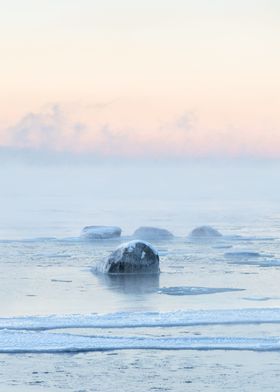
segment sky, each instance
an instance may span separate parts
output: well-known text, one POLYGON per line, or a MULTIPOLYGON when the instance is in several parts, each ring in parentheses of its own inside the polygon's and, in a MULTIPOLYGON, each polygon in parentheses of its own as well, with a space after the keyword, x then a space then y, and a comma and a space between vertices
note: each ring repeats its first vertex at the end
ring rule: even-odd
POLYGON ((18 150, 49 151, 57 153, 89 154, 98 157, 181 159, 212 157, 229 157, 280 158, 280 79, 279 75, 280 63, 280 2, 276 0, 117 0, 9 0, 0 0, 0 71, 0 152, 18 150))

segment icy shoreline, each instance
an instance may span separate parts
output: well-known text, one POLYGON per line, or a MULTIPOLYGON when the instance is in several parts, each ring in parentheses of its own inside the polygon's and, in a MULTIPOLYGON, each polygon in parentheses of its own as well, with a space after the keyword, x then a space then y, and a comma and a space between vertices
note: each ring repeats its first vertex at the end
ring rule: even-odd
POLYGON ((246 308, 242 309, 208 310, 187 311, 181 310, 173 312, 119 312, 108 314, 88 314, 86 315, 78 314, 59 316, 60 315, 0 318, 0 329, 39 331, 57 329, 80 328, 136 328, 145 327, 149 328, 158 327, 173 327, 203 325, 212 325, 257 324, 265 323, 280 324, 280 308, 246 308))

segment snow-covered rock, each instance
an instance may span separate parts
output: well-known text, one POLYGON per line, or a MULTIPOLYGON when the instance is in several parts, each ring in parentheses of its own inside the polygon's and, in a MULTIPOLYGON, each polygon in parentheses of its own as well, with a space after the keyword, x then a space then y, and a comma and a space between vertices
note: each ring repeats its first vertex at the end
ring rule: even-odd
POLYGON ((81 233, 81 236, 90 239, 108 239, 120 237, 121 233, 121 228, 114 226, 88 226, 84 227, 81 233))
POLYGON ((126 243, 122 244, 114 251, 111 254, 106 260, 98 264, 96 269, 98 272, 107 273, 119 274, 132 273, 138 274, 139 273, 159 273, 159 256, 157 251, 152 245, 148 243, 143 241, 136 240, 126 243))
POLYGON ((171 239, 174 237, 172 233, 165 229, 153 227, 147 227, 140 227, 134 232, 133 237, 146 240, 166 240, 171 239))
POLYGON ((195 238, 210 238, 221 237, 222 235, 221 233, 212 227, 210 226, 202 226, 195 228, 189 235, 190 237, 195 238))

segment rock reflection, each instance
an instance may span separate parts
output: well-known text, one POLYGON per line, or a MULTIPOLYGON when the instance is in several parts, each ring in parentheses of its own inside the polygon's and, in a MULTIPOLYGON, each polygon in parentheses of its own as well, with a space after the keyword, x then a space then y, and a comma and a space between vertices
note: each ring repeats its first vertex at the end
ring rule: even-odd
POLYGON ((98 274, 98 279, 111 290, 126 294, 145 294, 157 292, 159 288, 159 274, 106 274, 98 274))

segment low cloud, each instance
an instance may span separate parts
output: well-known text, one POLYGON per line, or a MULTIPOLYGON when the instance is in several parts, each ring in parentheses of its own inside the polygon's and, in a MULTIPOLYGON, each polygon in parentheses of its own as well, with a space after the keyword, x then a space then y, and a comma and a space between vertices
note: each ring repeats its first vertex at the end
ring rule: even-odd
POLYGON ((42 112, 26 114, 18 123, 4 131, 6 135, 6 146, 12 149, 60 153, 89 154, 100 157, 152 157, 166 155, 175 156, 179 153, 183 145, 188 142, 188 133, 193 129, 193 115, 186 112, 166 123, 159 123, 156 127, 146 128, 123 124, 114 125, 99 118, 95 121, 94 115, 84 121, 79 120, 77 112, 56 103, 42 112))
POLYGON ((8 146, 25 149, 43 149, 57 151, 71 150, 73 144, 79 143, 81 137, 86 131, 86 124, 71 121, 63 110, 61 106, 56 104, 50 107, 47 111, 36 113, 28 113, 14 126, 7 129, 6 132, 8 135, 8 146))
POLYGON ((156 119, 156 115, 150 113, 150 117, 146 121, 145 110, 132 113, 125 106, 114 108, 115 104, 113 100, 112 103, 99 105, 84 106, 76 104, 70 105, 55 104, 40 112, 27 114, 14 125, 0 132, 5 142, 0 149, 0 153, 2 157, 9 155, 13 156, 32 156, 36 159, 68 159, 70 162, 73 157, 84 160, 107 159, 178 159, 213 157, 267 156, 278 157, 277 145, 278 133, 265 133, 260 130, 254 133, 231 127, 223 129, 207 129, 201 126, 197 117, 192 111, 185 111, 168 120, 156 119), (272 138, 276 143, 271 143, 272 138))

